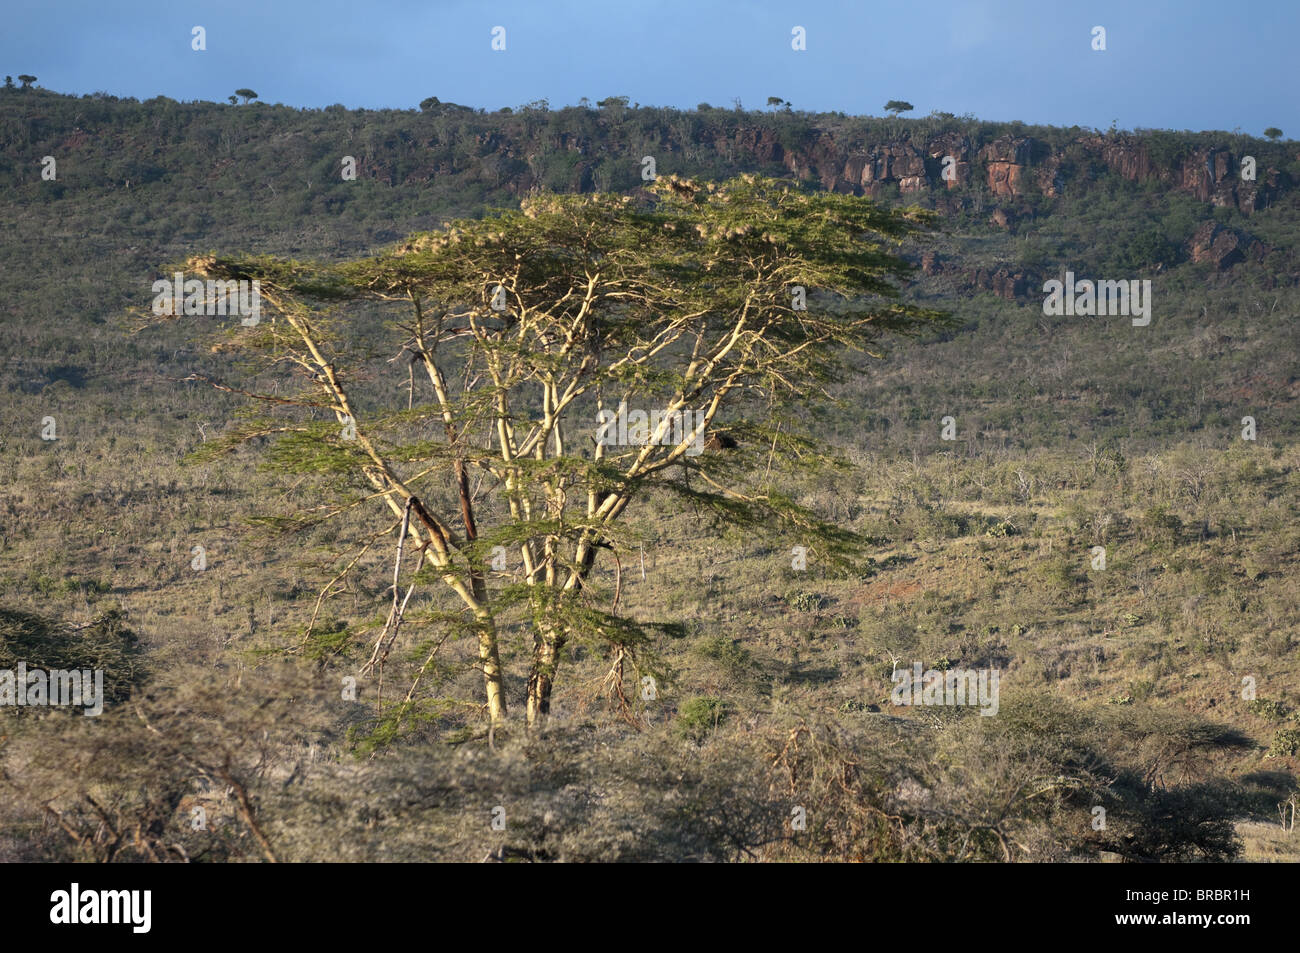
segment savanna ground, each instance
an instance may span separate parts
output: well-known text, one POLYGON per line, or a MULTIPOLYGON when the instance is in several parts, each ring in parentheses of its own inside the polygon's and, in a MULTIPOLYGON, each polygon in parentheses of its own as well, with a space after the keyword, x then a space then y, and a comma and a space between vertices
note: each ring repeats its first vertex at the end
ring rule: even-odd
MULTIPOLYGON (((339 856, 480 858, 493 852, 548 857, 1000 857, 997 839, 961 849, 952 831, 999 830, 1016 858, 1088 856, 1090 807, 1130 774, 1181 801, 1231 804, 1244 859, 1297 860, 1296 842, 1278 827, 1277 808, 1293 789, 1299 740, 1297 446, 1203 435, 1149 452, 1100 451, 1095 443, 1014 450, 935 441, 924 455, 864 445, 848 449, 853 468, 831 483, 797 488, 806 502, 874 539, 873 566, 859 578, 826 577, 812 552, 806 572, 792 570, 791 551, 721 534, 689 510, 642 521, 643 553, 622 554, 622 602, 633 615, 681 623, 680 638, 663 640, 654 700, 642 699, 638 672, 626 673, 636 727, 625 723, 601 689, 610 662, 596 646, 567 651, 552 724, 543 739, 501 738, 492 752, 474 706, 431 708, 388 748, 366 759, 377 682, 361 680, 358 703, 342 701, 338 686, 357 666, 386 611, 391 545, 374 548, 364 580, 328 602, 328 639, 299 640, 347 522, 291 540, 251 533, 240 521, 270 498, 309 503, 311 487, 286 485, 245 458, 185 467, 178 459, 222 423, 221 398, 192 385, 156 384, 110 395, 134 408, 107 427, 96 402, 23 396, 10 421, 48 411, 62 422, 59 441, 9 440, 4 483, 3 596, 8 606, 80 622, 120 609, 140 636, 150 672, 210 697, 192 707, 237 733, 239 713, 304 681, 294 722, 241 715, 281 737, 255 754, 235 750, 280 856, 299 860, 339 856), (1003 714, 989 720, 956 709, 899 709, 889 703, 892 666, 1000 668, 1003 714), (926 828, 882 840, 877 829, 907 796, 940 800, 926 828), (1052 791, 1040 813, 1027 787, 1066 764, 1088 779, 1088 798, 1052 791), (794 804, 807 810, 812 846, 801 845, 782 824, 794 804), (1020 717, 1026 726, 1015 757, 1005 736, 1020 717), (507 834, 490 829, 491 808, 506 807, 507 834), (1106 546, 1107 569, 1091 570, 1091 548, 1106 546), (1067 821, 1079 829, 1069 843, 1048 829, 1067 821), (299 662, 288 674, 275 661, 287 647, 299 662), (196 545, 206 549, 206 571, 191 568, 196 545), (1258 685, 1254 701, 1242 697, 1247 675, 1258 685)), ((19 813, 8 851, 19 856, 59 856, 69 846, 37 816, 19 813)), ((36 730, 44 770, 93 776, 92 754, 36 730)), ((470 645, 436 677, 438 694, 473 700, 478 686, 470 645)), ((391 694, 422 657, 427 636, 417 624, 405 639, 406 660, 389 672, 391 694)), ((524 640, 505 640, 512 702, 520 704, 524 640)), ((212 801, 215 831, 237 824, 224 798, 212 801)), ((129 771, 150 775, 163 755, 146 749, 129 771)), ((194 770, 181 770, 175 793, 192 796, 194 770)), ((613 595, 614 567, 604 566, 599 582, 613 595)))

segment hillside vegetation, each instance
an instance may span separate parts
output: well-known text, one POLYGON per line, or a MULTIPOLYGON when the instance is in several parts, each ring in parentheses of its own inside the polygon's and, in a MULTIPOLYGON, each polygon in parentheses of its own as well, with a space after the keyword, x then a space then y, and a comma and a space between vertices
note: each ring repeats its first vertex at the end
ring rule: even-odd
MULTIPOLYGON (((427 99, 419 111, 358 111, 68 96, 32 89, 0 91, 0 450, 0 664, 102 667, 111 689, 104 713, 0 709, 0 856, 6 859, 549 860, 1300 860, 1297 836, 1279 825, 1279 809, 1300 787, 1300 376, 1296 369, 1300 147, 1232 134, 1062 129, 939 115, 913 120, 713 109, 526 107, 489 114, 427 99), (255 446, 205 453, 248 420, 245 397, 191 378, 273 385, 224 339, 238 318, 146 322, 152 283, 195 255, 229 251, 331 263, 389 252, 409 235, 510 207, 540 190, 645 193, 644 156, 664 175, 714 182, 751 172, 934 212, 933 226, 902 249, 917 268, 904 290, 909 305, 951 313, 950 325, 888 342, 887 352, 832 388, 833 405, 788 405, 847 466, 821 475, 775 474, 789 500, 871 540, 868 559, 835 569, 814 547, 798 570, 791 551, 809 541, 739 533, 667 495, 637 512, 618 565, 599 562, 594 586, 636 621, 665 624, 643 670, 626 670, 625 698, 609 692, 610 653, 602 642, 566 646, 549 725, 529 734, 520 722, 489 734, 471 640, 455 634, 452 654, 417 685, 418 716, 393 724, 383 714, 419 673, 447 606, 422 602, 379 679, 359 674, 390 605, 394 541, 377 540, 342 584, 330 583, 373 530, 356 512, 288 534, 256 518, 334 501, 329 473, 284 474, 255 446), (1000 712, 891 704, 891 672, 912 667, 1001 671, 1000 712), (1152 317, 1044 315, 1042 284, 1069 271, 1079 278, 1152 281, 1152 317), (57 158, 57 178, 41 179, 45 155, 57 158), (341 177, 342 157, 355 158, 356 181, 341 177), (1243 157, 1255 158, 1256 179, 1239 177, 1243 157)), ((374 343, 362 379, 374 401, 406 395, 409 380, 374 343)), ((522 647, 503 657, 511 706, 523 707, 522 647)), ((378 337, 379 310, 348 327, 360 351, 378 337)))

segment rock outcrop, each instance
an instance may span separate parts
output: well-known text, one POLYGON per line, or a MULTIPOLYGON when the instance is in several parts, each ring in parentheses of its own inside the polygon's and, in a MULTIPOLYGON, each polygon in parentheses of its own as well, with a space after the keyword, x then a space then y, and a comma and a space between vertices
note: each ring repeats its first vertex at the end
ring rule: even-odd
POLYGON ((1090 136, 1080 140, 1082 145, 1123 178, 1139 182, 1154 180, 1164 182, 1203 201, 1222 207, 1234 207, 1247 214, 1269 207, 1290 184, 1285 172, 1256 165, 1253 179, 1242 177, 1248 166, 1246 155, 1237 155, 1227 148, 1207 147, 1197 149, 1164 167, 1152 159, 1147 143, 1139 136, 1102 137, 1090 136))
POLYGON ((933 251, 927 251, 921 256, 920 267, 921 273, 929 277, 940 276, 950 280, 958 292, 988 291, 1006 300, 1026 299, 1033 296, 1042 285, 1037 276, 1007 263, 996 263, 987 267, 968 268, 947 263, 933 251))
MULTIPOLYGON (((1034 194, 1052 198, 1067 194, 1073 180, 1085 180, 1102 167, 1131 182, 1154 182, 1217 206, 1235 208, 1248 215, 1268 207, 1295 184, 1278 166, 1277 152, 1260 142, 1261 156, 1240 155, 1226 144, 1190 147, 1187 140, 1167 134, 1081 134, 1053 145, 1035 137, 1007 134, 982 142, 956 130, 913 140, 907 137, 875 142, 848 138, 841 127, 782 128, 767 122, 742 120, 724 132, 714 130, 706 141, 682 142, 678 129, 664 126, 655 147, 665 155, 712 148, 724 162, 755 168, 782 168, 794 178, 814 180, 829 191, 878 197, 894 186, 903 196, 934 192, 934 207, 942 214, 972 209, 977 202, 974 192, 990 193, 997 204, 1034 194)), ((503 156, 511 162, 485 167, 484 176, 509 182, 508 187, 522 194, 536 185, 535 155, 514 155, 510 135, 492 130, 475 137, 479 156, 503 156)), ((600 139, 566 130, 560 137, 560 147, 581 156, 568 187, 584 190, 593 187, 593 168, 602 149, 600 139)), ((994 223, 1000 228, 1015 228, 1014 218, 1009 211, 994 223)), ((436 168, 424 176, 448 174, 457 170, 436 168)))
POLYGON ((1211 263, 1220 271, 1248 259, 1261 260, 1270 249, 1253 237, 1213 221, 1206 221, 1197 228, 1188 245, 1192 261, 1198 263, 1211 263))
MULTIPOLYGON (((1056 198, 1068 189, 1070 176, 1078 173, 1077 160, 1069 162, 1063 149, 1054 149, 1034 137, 1003 135, 976 148, 964 133, 944 133, 920 145, 909 141, 893 141, 872 145, 843 142, 826 131, 798 150, 783 149, 770 132, 740 132, 725 142, 726 154, 733 157, 743 151, 763 163, 779 163, 796 176, 817 179, 829 190, 878 196, 887 185, 896 185, 903 194, 935 190, 958 194, 977 178, 999 200, 1037 193, 1056 198)), ((1292 184, 1285 172, 1260 164, 1255 180, 1242 178, 1242 157, 1225 147, 1204 147, 1172 159, 1156 159, 1143 136, 1083 135, 1073 141, 1096 161, 1127 180, 1138 182, 1155 180, 1214 205, 1233 207, 1249 214, 1272 205, 1292 184)))
POLYGON ((855 190, 874 195, 887 183, 896 182, 902 192, 917 192, 929 187, 925 158, 921 152, 907 143, 888 143, 867 153, 850 156, 844 166, 843 177, 855 190))
POLYGON ((952 133, 935 138, 925 148, 931 160, 930 166, 936 169, 937 181, 943 183, 950 190, 970 185, 970 154, 971 146, 968 138, 964 134, 952 133))
POLYGON ((980 157, 984 159, 986 164, 988 186, 995 196, 1021 195, 1025 193, 1026 171, 1031 153, 1032 139, 1006 136, 995 140, 980 150, 980 157))

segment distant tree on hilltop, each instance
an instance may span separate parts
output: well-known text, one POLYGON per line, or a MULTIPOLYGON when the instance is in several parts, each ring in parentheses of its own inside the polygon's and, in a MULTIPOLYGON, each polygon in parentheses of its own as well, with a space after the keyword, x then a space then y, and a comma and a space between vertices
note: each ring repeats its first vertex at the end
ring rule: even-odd
POLYGON ((912 111, 914 108, 912 104, 908 102, 899 100, 891 100, 885 104, 885 110, 896 117, 902 112, 912 111))
POLYGON ((258 94, 254 91, 247 88, 235 90, 235 95, 242 97, 244 100, 245 105, 252 99, 258 98, 258 94))
POLYGON ((1273 141, 1275 141, 1283 136, 1283 132, 1281 129, 1274 127, 1269 127, 1264 130, 1264 136, 1273 141))

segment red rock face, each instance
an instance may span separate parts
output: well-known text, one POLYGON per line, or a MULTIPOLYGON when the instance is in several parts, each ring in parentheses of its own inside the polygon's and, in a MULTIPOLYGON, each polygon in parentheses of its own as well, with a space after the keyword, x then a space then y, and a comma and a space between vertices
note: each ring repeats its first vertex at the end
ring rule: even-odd
POLYGON ((1196 150, 1174 168, 1159 168, 1151 161, 1146 147, 1140 140, 1129 138, 1114 140, 1105 137, 1093 136, 1078 141, 1094 153, 1110 168, 1123 177, 1133 181, 1153 179, 1171 183, 1173 187, 1193 195, 1198 199, 1222 207, 1235 207, 1247 213, 1267 207, 1285 187, 1282 174, 1275 169, 1259 169, 1259 182, 1243 182, 1240 178, 1241 158, 1222 148, 1204 148, 1196 150))
POLYGON ((969 160, 970 145, 969 140, 964 134, 952 133, 936 137, 927 145, 926 152, 933 158, 938 159, 945 155, 952 155, 958 162, 969 160))
POLYGON ((1256 239, 1215 222, 1209 220, 1198 227, 1189 244, 1192 260, 1198 263, 1209 262, 1221 271, 1248 258, 1259 260, 1267 254, 1268 248, 1256 239))
POLYGON ((923 155, 913 147, 904 143, 888 143, 870 152, 848 156, 843 165, 842 179, 855 189, 877 194, 881 185, 891 182, 897 182, 902 192, 914 192, 926 190, 930 184, 923 155))
POLYGON ((996 196, 1023 195, 1023 178, 1024 166, 1008 162, 989 162, 987 167, 989 188, 996 196))
POLYGON ((979 154, 986 160, 988 187, 997 196, 1025 194, 1025 171, 1032 150, 1033 140, 1006 136, 993 141, 984 147, 979 154))
POLYGON ((775 134, 772 130, 764 128, 751 128, 739 130, 735 135, 735 148, 740 152, 752 155, 760 161, 767 163, 778 163, 782 161, 784 153, 782 146, 778 142, 775 134))
POLYGON ((1184 161, 1181 174, 1180 188, 1194 195, 1199 201, 1209 201, 1218 183, 1223 177, 1218 171, 1226 168, 1226 153, 1223 162, 1218 161, 1218 155, 1214 149, 1202 149, 1195 152, 1184 161))
POLYGON ((970 142, 964 134, 946 134, 931 141, 924 150, 931 160, 931 166, 938 165, 938 178, 949 190, 970 184, 970 142), (944 178, 944 167, 951 169, 950 178, 944 178))
POLYGON ((866 166, 869 161, 868 157, 864 155, 849 156, 845 163, 842 175, 846 183, 861 185, 866 166))
POLYGON ((1119 142, 1104 142, 1101 148, 1102 161, 1121 176, 1132 181, 1142 181, 1154 176, 1156 171, 1145 146, 1137 143, 1119 142))
POLYGON ((1022 137, 1003 136, 991 142, 981 150, 981 156, 990 162, 1011 163, 1023 166, 1027 164, 1029 160, 1033 140, 1022 137))
MULTIPOLYGON (((796 150, 784 150, 773 131, 755 126, 719 138, 714 144, 720 155, 732 160, 750 157, 764 164, 782 164, 794 177, 815 179, 828 191, 879 196, 887 185, 897 185, 902 193, 916 194, 937 186, 950 197, 961 198, 961 190, 972 185, 972 164, 982 161, 989 191, 996 197, 1020 196, 1034 190, 1050 197, 1060 196, 1068 185, 1063 169, 1063 153, 1048 154, 1035 139, 1005 135, 975 151, 966 135, 949 132, 927 141, 921 149, 906 141, 878 143, 848 142, 824 130, 796 150)), ((1074 140, 1114 172, 1131 181, 1157 180, 1204 201, 1249 213, 1272 205, 1292 184, 1284 172, 1260 166, 1258 182, 1240 181, 1240 157, 1223 148, 1204 148, 1192 153, 1180 164, 1158 166, 1141 137, 1088 135, 1074 140)))

